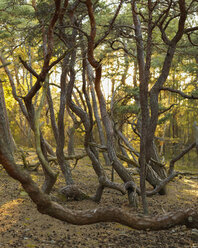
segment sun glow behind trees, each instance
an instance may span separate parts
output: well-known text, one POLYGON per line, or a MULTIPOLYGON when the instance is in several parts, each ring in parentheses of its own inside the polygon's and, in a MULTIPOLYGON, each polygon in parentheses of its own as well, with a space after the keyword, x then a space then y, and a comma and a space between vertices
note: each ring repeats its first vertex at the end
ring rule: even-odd
MULTIPOLYGON (((8 10, 1 20, 4 31, 9 30, 9 36, 1 40, 3 55, 6 59, 15 62, 4 73, 7 81, 11 83, 13 95, 23 108, 17 112, 23 111, 24 117, 19 114, 13 127, 20 126, 21 130, 25 130, 24 135, 28 141, 30 127, 34 134, 36 150, 44 171, 45 179, 42 190, 46 193, 50 192, 56 180, 56 174, 51 167, 45 149, 40 146, 44 143, 50 155, 57 156, 57 160, 66 182, 71 185, 73 181, 69 164, 64 154, 65 141, 71 137, 72 132, 76 134, 77 139, 73 146, 81 145, 86 150, 98 178, 99 186, 96 196, 101 198, 104 187, 114 188, 122 193, 128 191, 129 203, 136 207, 136 202, 133 183, 126 189, 108 179, 99 157, 97 143, 101 143, 104 155, 108 153, 109 165, 113 166, 124 183, 133 181, 133 179, 121 162, 118 152, 124 154, 127 165, 135 166, 140 168, 140 189, 135 186, 145 203, 146 197, 145 178, 161 194, 166 194, 165 185, 167 178, 166 170, 157 154, 159 146, 158 139, 165 140, 169 137, 173 144, 183 145, 183 133, 188 133, 189 140, 195 139, 190 133, 190 125, 195 115, 187 115, 188 105, 181 97, 191 98, 186 94, 197 90, 197 86, 190 79, 195 76, 195 71, 190 60, 196 61, 197 52, 191 43, 186 37, 185 22, 184 0, 180 0, 176 3, 165 1, 155 1, 156 5, 152 6, 153 2, 149 1, 143 5, 139 2, 131 2, 132 6, 124 1, 116 2, 113 9, 110 2, 87 0, 74 7, 69 0, 69 8, 61 6, 60 1, 52 1, 32 1, 35 5, 30 9, 23 8, 20 3, 15 3, 13 10, 9 5, 8 10), (97 95, 98 109, 95 99, 87 87, 88 83, 94 84, 97 95), (56 155, 47 144, 47 139, 56 149, 56 155), (111 108, 114 102, 110 101, 114 96, 116 100, 115 109, 111 108), (107 101, 103 98, 100 84, 102 85, 107 101), (26 117, 28 128, 24 128, 23 123, 26 117), (186 117, 187 125, 179 125, 186 117), (9 72, 15 80, 8 79, 9 72), (95 74, 89 73, 88 65, 95 74), (13 21, 11 13, 18 18, 13 21), (6 15, 10 18, 5 23, 6 15), (17 89, 14 95, 14 85, 17 89), (48 98, 43 99, 46 93, 48 98), (48 77, 50 85, 48 89, 48 77)), ((16 136, 21 140, 21 134, 17 132, 16 136)), ((162 156, 166 149, 160 149, 162 156)), ((191 102, 192 106, 196 108, 196 103, 191 102)), ((172 154, 171 148, 167 155, 172 154)), ((15 110, 10 109, 10 115, 15 110)))

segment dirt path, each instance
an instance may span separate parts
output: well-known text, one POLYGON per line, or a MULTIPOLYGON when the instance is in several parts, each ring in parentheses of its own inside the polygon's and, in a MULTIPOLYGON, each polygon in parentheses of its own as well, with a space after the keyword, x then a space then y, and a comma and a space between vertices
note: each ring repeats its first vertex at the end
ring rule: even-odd
MULTIPOLYGON (((136 231, 118 224, 112 223, 103 223, 86 226, 76 226, 62 222, 47 216, 42 215, 38 212, 33 204, 17 182, 7 176, 4 170, 0 166, 0 247, 5 248, 10 248, 14 247, 21 248, 29 247, 34 248, 64 248, 68 247, 75 248, 80 247, 91 248, 95 248, 99 247, 104 248, 117 248, 121 247, 134 248, 156 247, 161 248, 178 248, 182 247, 189 248, 198 248, 198 241, 193 240, 191 232, 183 226, 164 231, 156 231, 152 232, 146 231, 136 231)), ((149 208, 152 215, 188 207, 194 205, 198 205, 198 180, 182 179, 177 179, 169 185, 168 196, 155 196, 149 199, 149 208)), ((74 170, 74 178, 80 180, 79 184, 81 188, 85 190, 88 183, 89 187, 89 194, 95 193, 94 177, 90 167, 83 168, 80 167, 74 170)), ((103 199, 99 205, 102 206, 112 205, 124 208, 128 211, 135 211, 128 207, 127 198, 122 196, 118 193, 107 189, 104 193, 103 199)), ((79 202, 67 202, 67 206, 73 209, 84 209, 97 207, 99 204, 86 200, 79 202)), ((61 179, 53 193, 56 197, 56 192, 61 184, 61 179)), ((36 174, 32 174, 38 180, 42 180, 36 174)))

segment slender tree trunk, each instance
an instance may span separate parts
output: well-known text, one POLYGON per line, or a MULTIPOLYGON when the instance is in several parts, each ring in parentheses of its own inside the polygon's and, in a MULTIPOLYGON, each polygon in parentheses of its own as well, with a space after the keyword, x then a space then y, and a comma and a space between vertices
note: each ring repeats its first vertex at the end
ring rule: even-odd
MULTIPOLYGON (((141 124, 142 122, 141 129, 140 150, 139 165, 140 163, 140 181, 141 195, 144 212, 146 215, 148 212, 148 207, 146 197, 146 186, 145 182, 146 178, 146 164, 148 161, 146 156, 147 148, 147 139, 146 141, 149 119, 148 97, 148 75, 146 75, 149 70, 150 69, 145 66, 144 55, 144 49, 142 33, 141 28, 140 21, 137 14, 137 9, 135 1, 132 1, 131 4, 132 10, 133 20, 135 27, 136 42, 137 52, 137 57, 139 68, 140 91, 140 97, 141 117, 141 124)), ((149 45, 151 40, 152 35, 148 40, 147 45, 149 45)), ((148 28, 148 32, 150 32, 149 30, 148 28)))
POLYGON ((8 140, 10 145, 9 146, 11 150, 11 151, 13 155, 16 149, 17 149, 16 144, 12 135, 10 128, 8 116, 6 106, 3 87, 1 80, 0 82, 0 101, 3 107, 5 119, 6 121, 6 125, 9 139, 8 140))
POLYGON ((75 128, 75 124, 73 124, 72 127, 70 127, 68 131, 68 135, 69 139, 67 147, 68 155, 73 155, 75 154, 74 145, 74 140, 75 128))
MULTIPOLYGON (((96 25, 94 16, 92 3, 91 0, 86 0, 86 4, 89 16, 91 26, 90 37, 89 35, 88 46, 88 60, 91 65, 95 68, 95 80, 94 82, 97 95, 99 103, 101 116, 106 133, 107 143, 107 149, 109 158, 113 167, 124 182, 132 181, 133 179, 131 176, 124 167, 119 160, 116 155, 114 140, 114 132, 111 121, 107 112, 106 106, 106 102, 102 93, 100 84, 101 82, 102 68, 101 64, 97 61, 95 60, 94 55, 94 50, 96 31, 96 25)), ((130 191, 128 195, 129 197, 129 203, 134 206, 136 206, 136 200, 133 195, 130 191)))
POLYGON ((67 131, 69 138, 68 144, 67 147, 68 155, 72 155, 73 154, 74 156, 75 152, 74 146, 75 141, 75 137, 74 137, 76 129, 78 129, 81 124, 81 121, 78 121, 76 117, 70 110, 68 106, 67 107, 67 111, 69 115, 73 121, 73 126, 69 128, 69 130, 67 131))
POLYGON ((65 160, 64 153, 65 134, 64 127, 64 117, 66 106, 66 101, 67 90, 66 79, 69 68, 68 60, 69 56, 70 55, 66 56, 65 57, 63 61, 62 71, 61 78, 61 90, 60 103, 60 107, 58 117, 58 132, 57 147, 56 151, 58 162, 60 166, 62 172, 65 178, 67 186, 74 183, 72 178, 71 169, 69 164, 67 160, 65 160))
MULTIPOLYGON (((99 136, 101 145, 102 145, 106 146, 106 142, 105 137, 102 126, 98 111, 98 108, 95 94, 93 86, 94 77, 92 68, 88 61, 87 62, 87 76, 88 80, 91 90, 92 99, 94 114, 96 120, 99 136)), ((105 163, 108 167, 110 165, 110 161, 107 153, 105 152, 103 152, 103 156, 105 161, 105 163)))
POLYGON ((33 127, 34 127, 35 141, 36 148, 37 154, 43 168, 43 169, 45 176, 45 181, 42 187, 43 192, 48 193, 48 195, 51 191, 55 183, 57 178, 57 174, 53 172, 53 171, 49 165, 45 144, 43 137, 40 131, 40 117, 41 111, 43 107, 46 93, 46 86, 44 86, 43 93, 40 103, 38 107, 35 112, 33 120, 34 120, 33 127))

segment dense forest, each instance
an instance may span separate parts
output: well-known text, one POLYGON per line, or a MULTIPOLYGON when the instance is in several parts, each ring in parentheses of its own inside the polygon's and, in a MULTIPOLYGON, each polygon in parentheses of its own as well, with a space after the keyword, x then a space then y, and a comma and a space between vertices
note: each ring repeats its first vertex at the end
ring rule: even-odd
MULTIPOLYGON (((0 0, 0 126, 0 162, 9 175, 20 182, 24 190, 36 205, 39 212, 63 221, 77 225, 83 225, 101 222, 116 222, 140 230, 157 230, 166 229, 179 225, 184 225, 189 228, 198 228, 198 218, 197 205, 171 212, 153 216, 149 207, 148 198, 158 195, 162 198, 166 196, 169 183, 186 174, 176 164, 187 167, 187 175, 196 176, 198 171, 197 163, 198 141, 198 111, 197 107, 198 91, 197 83, 198 77, 198 0, 149 0, 145 1, 125 0, 114 1, 92 0, 0 0), (107 189, 112 189, 112 194, 118 194, 127 200, 129 211, 120 206, 102 207, 80 211, 72 209, 52 195, 61 177, 63 182, 57 192, 67 201, 92 201, 100 203, 107 189), (87 164, 91 165, 92 177, 96 179, 93 197, 89 193, 89 184, 85 179, 83 190, 74 172, 87 164), (42 176, 42 181, 32 176, 33 172, 42 176), (27 158, 31 152, 35 154, 35 160, 27 158), (142 215, 136 215, 139 210, 142 215)), ((197 187, 197 177, 193 178, 197 187)), ((80 177, 87 177, 85 172, 80 177)))

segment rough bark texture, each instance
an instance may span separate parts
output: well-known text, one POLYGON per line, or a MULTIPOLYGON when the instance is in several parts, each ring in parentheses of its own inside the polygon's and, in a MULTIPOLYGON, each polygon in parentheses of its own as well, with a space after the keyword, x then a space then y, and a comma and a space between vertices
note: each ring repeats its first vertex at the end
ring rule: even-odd
POLYGON ((130 227, 134 229, 143 230, 156 230, 167 229, 173 227, 177 225, 185 225, 190 228, 198 228, 198 214, 197 210, 193 209, 188 209, 156 217, 141 217, 135 214, 129 214, 124 210, 117 208, 97 208, 92 210, 82 211, 76 211, 65 208, 57 203, 50 200, 49 196, 41 192, 35 183, 34 183, 29 175, 23 171, 22 171, 16 166, 12 157, 6 147, 2 138, 0 141, 0 158, 4 167, 10 176, 11 176, 15 179, 20 181, 23 187, 37 206, 39 212, 43 213, 63 221, 76 225, 83 225, 96 223, 101 222, 116 222, 130 227))
POLYGON ((72 127, 70 127, 68 131, 67 131, 69 139, 68 143, 67 148, 68 155, 73 155, 75 154, 74 145, 74 136, 76 128, 75 127, 75 122, 72 127))
MULTIPOLYGON (((116 152, 114 146, 114 132, 113 127, 106 108, 106 103, 100 87, 102 71, 102 67, 100 63, 94 58, 95 38, 96 34, 96 25, 94 16, 92 3, 90 0, 86 0, 86 4, 88 12, 90 23, 91 28, 90 35, 88 41, 88 60, 89 62, 95 70, 95 88, 99 103, 101 116, 106 133, 107 143, 107 149, 109 158, 113 167, 124 182, 130 181, 133 180, 129 173, 127 171, 123 166, 119 160, 116 155, 116 152)), ((129 196, 129 203, 133 205, 136 205, 135 200, 132 194, 128 194, 129 196)))
POLYGON ((61 90, 60 103, 60 107, 58 117, 58 133, 57 146, 56 153, 58 161, 59 164, 62 172, 65 178, 67 185, 72 184, 74 183, 72 177, 70 166, 67 160, 65 160, 64 153, 64 145, 65 141, 64 128, 64 116, 66 105, 66 98, 67 92, 66 87, 66 80, 67 74, 69 70, 69 66, 68 62, 69 58, 69 54, 67 57, 66 55, 63 61, 62 71, 61 78, 61 90))
MULTIPOLYGON (((133 20, 135 28, 136 41, 137 53, 137 57, 139 68, 140 91, 140 96, 141 118, 141 124, 142 122, 141 129, 140 150, 139 162, 140 164, 140 184, 142 201, 144 212, 144 213, 148 213, 148 208, 146 198, 146 187, 145 183, 146 177, 146 162, 148 162, 147 157, 147 139, 146 141, 147 135, 149 118, 148 97, 148 81, 146 77, 146 74, 147 70, 145 70, 144 53, 144 46, 143 41, 140 21, 138 17, 137 12, 136 2, 134 0, 132 3, 132 10, 133 20)), ((152 39, 152 36, 149 38, 152 39)))
POLYGON ((40 191, 37 185, 25 171, 23 171, 16 165, 8 145, 7 144, 8 134, 4 133, 6 123, 1 102, 0 103, 0 160, 3 166, 6 170, 9 175, 20 182, 25 190, 29 195, 32 200, 37 206, 38 210, 42 213, 72 224, 78 225, 82 225, 95 223, 100 222, 117 222, 135 229, 154 230, 166 229, 172 227, 176 225, 185 225, 192 228, 198 228, 198 214, 197 210, 190 209, 178 211, 177 213, 170 213, 166 215, 158 217, 140 217, 134 214, 129 214, 124 210, 117 208, 99 208, 91 210, 83 211, 74 211, 64 207, 55 202, 51 201, 49 196, 40 191))
POLYGON ((90 197, 81 190, 79 188, 77 185, 67 185, 67 186, 62 188, 60 191, 61 194, 65 196, 67 200, 72 200, 70 199, 74 200, 79 201, 86 199, 90 199, 90 197))
POLYGON ((81 123, 81 121, 78 121, 76 117, 70 110, 68 106, 67 107, 67 111, 70 117, 72 118, 73 122, 73 123, 72 127, 69 128, 67 132, 69 137, 68 145, 67 147, 68 155, 72 155, 73 154, 74 156, 75 152, 75 131, 80 127, 81 123))
MULTIPOLYGON (((163 15, 161 15, 156 23, 153 23, 152 18, 154 8, 152 6, 152 1, 149 0, 147 4, 148 8, 148 23, 147 27, 148 29, 148 34, 146 42, 146 46, 144 46, 142 38, 141 24, 139 20, 138 13, 136 6, 136 1, 132 1, 132 11, 135 30, 137 49, 137 58, 139 70, 140 90, 140 97, 141 113, 142 117, 140 150, 140 156, 139 160, 141 169, 141 177, 142 199, 146 207, 145 193, 144 195, 145 187, 145 169, 146 165, 152 158, 156 159, 155 156, 154 135, 156 130, 158 119, 159 112, 158 101, 159 92, 163 85, 165 83, 170 71, 171 65, 176 48, 177 44, 183 36, 186 17, 186 9, 184 0, 178 0, 179 10, 179 17, 178 28, 176 33, 172 40, 169 40, 166 34, 166 28, 165 21, 167 17, 172 6, 172 2, 169 2, 167 9, 165 9, 163 15), (159 77, 154 85, 151 89, 149 93, 150 101, 150 107, 148 103, 148 85, 150 78, 151 50, 152 52, 152 33, 157 24, 160 29, 162 35, 162 39, 168 47, 161 72, 159 77), (149 114, 149 107, 151 112, 149 114), (144 58, 144 54, 146 55, 144 58)), ((163 167, 159 167, 156 163, 150 163, 151 167, 158 175, 162 179, 166 177, 166 172, 163 167)), ((152 186, 158 181, 152 179, 152 174, 150 178, 152 186)), ((165 188, 160 191, 163 195, 165 192, 165 188)))
MULTIPOLYGON (((91 90, 92 100, 94 113, 98 129, 99 136, 101 144, 102 145, 106 145, 105 135, 104 134, 100 118, 99 116, 97 103, 95 94, 94 90, 93 85, 94 78, 93 71, 90 64, 88 62, 87 64, 87 76, 91 90)), ((103 152, 103 156, 105 161, 105 164, 109 166, 110 165, 110 161, 107 153, 105 152, 103 152)))

